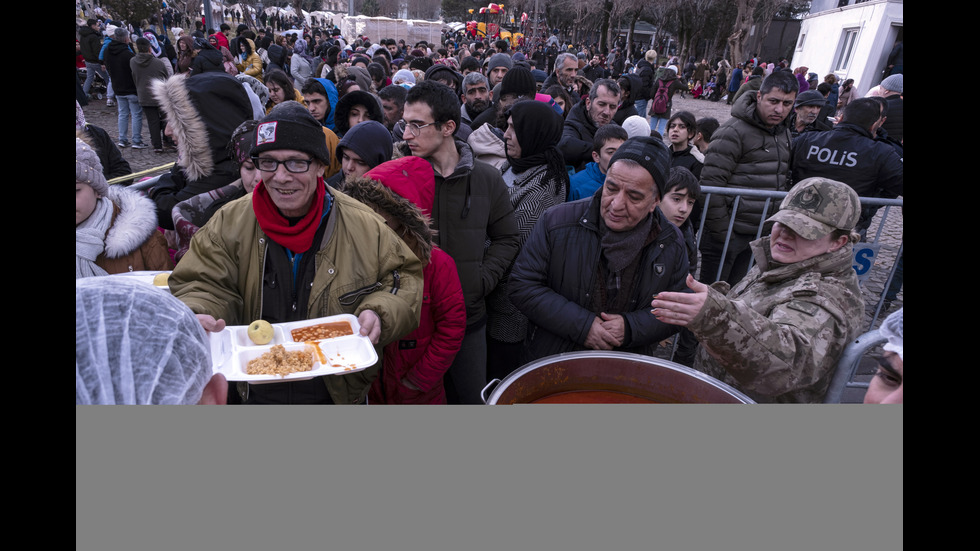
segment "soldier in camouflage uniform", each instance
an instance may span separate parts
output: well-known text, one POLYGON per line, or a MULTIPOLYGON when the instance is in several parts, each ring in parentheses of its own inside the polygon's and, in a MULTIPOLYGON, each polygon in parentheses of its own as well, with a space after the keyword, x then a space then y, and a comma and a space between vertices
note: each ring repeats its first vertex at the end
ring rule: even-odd
POLYGON ((858 236, 852 231, 860 215, 860 201, 855 191, 843 183, 823 178, 809 178, 798 183, 783 200, 780 211, 766 221, 774 223, 772 234, 751 244, 756 264, 732 290, 725 281, 706 286, 689 277, 688 285, 695 293, 660 293, 652 303, 654 316, 663 321, 688 327, 702 344, 695 368, 728 383, 761 402, 821 402, 843 349, 859 333, 864 305, 852 261, 852 244, 858 236))

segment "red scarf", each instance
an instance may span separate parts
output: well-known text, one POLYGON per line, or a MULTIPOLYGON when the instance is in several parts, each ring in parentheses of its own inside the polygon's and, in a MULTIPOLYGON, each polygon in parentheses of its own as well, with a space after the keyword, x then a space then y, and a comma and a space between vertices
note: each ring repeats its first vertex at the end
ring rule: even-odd
POLYGON ((254 190, 252 203, 254 212, 260 227, 269 238, 296 254, 308 251, 311 247, 323 213, 323 204, 326 191, 324 182, 322 177, 318 177, 316 190, 311 207, 307 214, 294 225, 290 225, 288 219, 282 215, 270 197, 262 180, 258 183, 254 190))

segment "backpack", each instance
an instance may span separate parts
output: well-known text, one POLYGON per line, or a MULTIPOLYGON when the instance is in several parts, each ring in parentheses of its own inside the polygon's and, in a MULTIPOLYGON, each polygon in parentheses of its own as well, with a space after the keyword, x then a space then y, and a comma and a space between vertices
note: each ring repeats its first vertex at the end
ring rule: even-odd
POLYGON ((661 115, 667 113, 669 102, 669 91, 670 85, 667 81, 661 80, 658 83, 658 87, 653 97, 652 105, 649 112, 654 115, 661 115))

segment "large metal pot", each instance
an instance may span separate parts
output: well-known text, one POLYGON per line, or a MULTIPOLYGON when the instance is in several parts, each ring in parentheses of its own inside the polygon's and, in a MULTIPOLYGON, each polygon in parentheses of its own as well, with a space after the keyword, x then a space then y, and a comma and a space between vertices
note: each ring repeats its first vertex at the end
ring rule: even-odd
POLYGON ((661 403, 754 403, 750 398, 730 386, 707 375, 682 365, 658 358, 622 352, 584 351, 550 356, 525 365, 501 380, 494 379, 483 390, 481 396, 486 404, 547 403, 613 403, 632 402, 661 403))

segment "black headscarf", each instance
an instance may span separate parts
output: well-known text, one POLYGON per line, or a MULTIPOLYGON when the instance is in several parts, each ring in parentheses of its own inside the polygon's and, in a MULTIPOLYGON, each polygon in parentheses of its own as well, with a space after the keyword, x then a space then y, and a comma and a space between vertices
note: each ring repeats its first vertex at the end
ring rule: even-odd
POLYGON ((521 151, 521 159, 513 159, 508 153, 507 158, 514 173, 518 174, 540 165, 549 165, 549 169, 553 172, 567 176, 564 159, 557 147, 562 135, 563 127, 563 118, 550 105, 534 100, 525 100, 517 103, 508 110, 507 117, 513 119, 514 129, 521 151))

